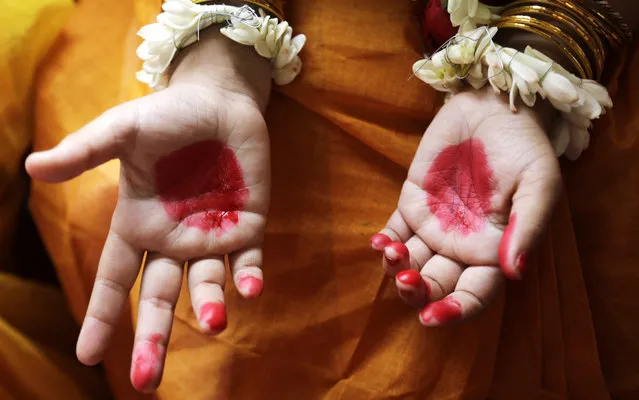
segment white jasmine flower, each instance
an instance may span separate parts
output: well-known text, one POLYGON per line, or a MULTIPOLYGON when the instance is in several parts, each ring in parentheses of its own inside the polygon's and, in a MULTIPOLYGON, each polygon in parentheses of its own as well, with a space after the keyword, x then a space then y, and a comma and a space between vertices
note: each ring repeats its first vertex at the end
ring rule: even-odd
POLYGON ((563 155, 570 142, 570 137, 571 125, 569 121, 565 119, 561 118, 556 123, 553 130, 550 135, 551 143, 557 157, 563 155))
POLYGON ((571 125, 570 128, 570 140, 565 150, 564 154, 569 160, 573 161, 579 158, 582 152, 589 147, 590 136, 587 130, 571 125))
POLYGON ((596 81, 585 79, 581 81, 580 87, 594 97, 599 103, 603 107, 608 108, 612 108, 613 104, 607 89, 596 81))
POLYGON ((497 17, 493 12, 494 8, 489 7, 481 3, 477 0, 447 0, 447 10, 451 17, 451 22, 453 26, 459 26, 468 21, 476 25, 484 25, 488 24, 497 17))

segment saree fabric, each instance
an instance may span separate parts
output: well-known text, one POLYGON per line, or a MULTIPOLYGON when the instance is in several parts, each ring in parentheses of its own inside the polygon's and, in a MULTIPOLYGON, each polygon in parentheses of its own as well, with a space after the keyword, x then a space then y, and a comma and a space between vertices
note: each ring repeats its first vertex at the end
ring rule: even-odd
POLYGON ((102 377, 98 369, 83 367, 74 357, 75 339, 79 330, 68 309, 63 294, 57 289, 41 284, 20 279, 8 274, 0 273, 0 399, 33 400, 81 400, 86 399, 99 400, 112 398, 107 384, 102 377))
POLYGON ((24 266, 25 260, 19 258, 17 250, 19 214, 27 193, 27 178, 20 164, 29 147, 32 129, 32 105, 33 83, 38 65, 49 49, 72 10, 72 2, 68 0, 5 0, 2 4, 0 38, 0 272, 0 359, 0 400, 56 400, 109 399, 109 389, 96 368, 86 369, 75 359, 73 349, 78 327, 69 312, 62 292, 51 287, 22 280, 8 274, 24 266))
POLYGON ((33 81, 37 66, 55 39, 56 35, 64 24, 72 8, 72 2, 68 0, 7 0, 2 3, 0 38, 0 270, 10 270, 14 264, 10 258, 17 222, 18 210, 26 194, 27 180, 22 168, 22 160, 31 140, 32 102, 33 81))
MULTIPOLYGON (((383 0, 296 0, 287 2, 286 13, 294 28, 310 38, 302 54, 305 66, 298 80, 274 93, 266 116, 272 142, 273 175, 272 204, 265 244, 265 293, 258 301, 244 301, 229 284, 226 291, 230 325, 225 332, 214 338, 200 334, 185 287, 178 303, 163 381, 155 396, 159 399, 587 399, 635 398, 639 390, 637 366, 625 355, 636 355, 639 347, 629 339, 639 331, 636 299, 631 298, 639 273, 631 267, 638 257, 628 247, 638 234, 628 220, 637 202, 626 190, 637 175, 636 144, 629 138, 618 143, 601 126, 616 123, 614 138, 632 135, 634 125, 625 118, 639 108, 626 94, 623 110, 602 122, 590 156, 568 167, 570 195, 575 194, 577 236, 567 198, 561 200, 550 228, 524 281, 509 284, 487 312, 472 322, 451 328, 425 329, 418 322, 416 312, 401 303, 392 282, 383 276, 379 256, 370 249, 368 238, 380 229, 395 207, 406 172, 423 131, 441 103, 440 96, 410 76, 411 64, 421 57, 421 43, 411 1, 383 0), (619 197, 606 201, 593 181, 603 182, 619 197), (620 334, 626 347, 621 351, 614 346, 620 334), (611 176, 626 180, 625 186, 610 183, 611 176), (619 174, 622 165, 636 173, 619 174), (599 303, 591 306, 588 289, 599 303), (628 213, 619 217, 611 218, 619 209, 628 213), (582 264, 578 249, 589 258, 582 264), (594 218, 608 218, 603 227, 594 218), (604 251, 615 251, 612 259, 604 251)), ((80 2, 42 69, 37 96, 35 150, 47 149, 110 107, 146 92, 133 78, 139 63, 135 56, 136 29, 152 20, 159 10, 159 1, 84 0, 80 2)), ((34 182, 30 206, 78 322, 83 318, 117 193, 118 163, 113 161, 60 186, 34 182)), ((130 311, 126 312, 103 365, 117 399, 145 398, 132 390, 128 375, 139 285, 132 292, 130 311)), ((639 76, 627 76, 632 88, 639 85, 639 76)))

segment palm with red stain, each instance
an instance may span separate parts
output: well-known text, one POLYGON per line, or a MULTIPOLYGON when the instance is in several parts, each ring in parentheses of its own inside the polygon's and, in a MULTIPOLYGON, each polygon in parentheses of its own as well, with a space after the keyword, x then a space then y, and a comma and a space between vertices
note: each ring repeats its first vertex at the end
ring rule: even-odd
POLYGON ((383 230, 371 240, 373 247, 384 252, 384 267, 390 275, 395 276, 400 295, 405 301, 416 306, 425 306, 420 315, 421 322, 428 326, 440 325, 474 316, 484 309, 504 281, 504 276, 519 280, 525 267, 526 256, 532 249, 545 228, 560 192, 560 174, 557 161, 550 143, 545 134, 540 112, 524 108, 513 115, 506 100, 488 90, 480 92, 469 92, 456 95, 442 108, 425 133, 404 183, 398 206, 383 230))
POLYGON ((270 89, 270 65, 250 48, 233 43, 212 29, 202 33, 202 42, 187 49, 167 89, 113 108, 64 140, 53 149, 31 155, 27 161, 27 169, 34 178, 54 182, 68 180, 111 159, 118 158, 121 163, 118 200, 100 262, 92 295, 77 345, 78 358, 85 364, 95 364, 101 360, 138 274, 144 253, 148 252, 143 272, 131 375, 134 387, 149 392, 159 384, 173 319, 173 311, 181 288, 184 264, 188 263, 187 279, 193 307, 203 332, 213 334, 225 329, 227 320, 223 289, 226 278, 225 258, 227 254, 235 285, 241 295, 248 299, 259 296, 262 290, 262 245, 270 196, 270 168, 268 135, 263 115, 270 89))
POLYGON ((435 158, 424 179, 422 188, 428 194, 427 201, 430 211, 440 222, 442 230, 446 232, 456 232, 463 236, 480 231, 491 211, 491 199, 495 186, 493 173, 489 166, 482 141, 472 137, 454 145, 448 146, 435 158))
POLYGON ((158 161, 155 168, 155 185, 165 209, 170 217, 191 227, 197 227, 205 231, 214 230, 220 236, 230 231, 239 221, 238 213, 243 211, 249 196, 249 192, 245 185, 241 167, 233 151, 220 142, 210 140, 192 144, 168 155, 158 161))

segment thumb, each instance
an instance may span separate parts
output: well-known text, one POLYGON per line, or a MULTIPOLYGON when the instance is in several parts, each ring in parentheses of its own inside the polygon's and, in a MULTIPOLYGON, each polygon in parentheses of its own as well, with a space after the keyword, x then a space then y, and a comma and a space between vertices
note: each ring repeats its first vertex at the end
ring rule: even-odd
POLYGON ((121 157, 131 145, 137 133, 139 123, 137 102, 133 101, 112 108, 74 133, 68 136, 52 149, 31 154, 26 160, 25 166, 29 175, 35 179, 51 182, 59 182, 71 179, 112 159, 121 157))
POLYGON ((525 270, 529 253, 534 247, 544 232, 549 223, 552 213, 561 191, 561 177, 557 161, 553 158, 553 165, 538 169, 534 168, 529 168, 524 171, 512 200, 512 206, 509 221, 501 240, 499 248, 499 259, 501 268, 505 276, 510 279, 521 279, 525 270))

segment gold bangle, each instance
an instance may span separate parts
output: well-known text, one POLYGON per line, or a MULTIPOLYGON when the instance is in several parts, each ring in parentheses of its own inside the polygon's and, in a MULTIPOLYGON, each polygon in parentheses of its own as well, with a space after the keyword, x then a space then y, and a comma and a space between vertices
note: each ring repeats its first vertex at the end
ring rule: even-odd
POLYGON ((583 78, 593 79, 593 75, 590 62, 583 50, 576 41, 564 33, 557 27, 547 22, 526 16, 511 16, 502 18, 497 22, 509 22, 518 23, 522 25, 526 25, 544 33, 553 41, 566 49, 572 50, 572 54, 577 59, 580 66, 579 70, 583 78))
MULTIPOLYGON (((630 39, 624 30, 620 25, 618 20, 616 24, 611 21, 611 17, 616 19, 612 14, 611 16, 612 8, 607 3, 606 1, 596 0, 590 2, 590 6, 586 5, 584 0, 579 0, 577 6, 581 6, 584 11, 594 14, 595 18, 599 20, 601 24, 607 26, 610 30, 618 35, 621 43, 626 39, 630 39), (608 12, 602 11, 602 7, 606 8, 608 12)), ((557 0, 562 2, 567 0, 557 0)))
POLYGON ((575 1, 557 0, 556 1, 564 6, 586 15, 591 22, 600 29, 601 32, 616 46, 620 46, 623 42, 623 35, 621 31, 617 29, 614 25, 609 23, 606 18, 593 8, 586 8, 575 1))
POLYGON ((595 27, 598 32, 607 39, 611 46, 618 47, 623 43, 623 36, 616 30, 614 26, 608 23, 606 19, 595 13, 595 15, 587 9, 582 7, 573 0, 519 0, 507 5, 503 10, 504 10, 521 5, 527 5, 536 4, 547 5, 568 11, 577 16, 581 19, 584 25, 590 24, 591 26, 595 27))
POLYGON ((557 36, 547 32, 547 31, 538 27, 538 24, 533 25, 528 23, 531 18, 526 18, 522 19, 514 17, 505 17, 507 18, 502 18, 493 24, 494 27, 509 29, 516 29, 530 32, 554 43, 563 50, 582 78, 592 78, 592 72, 584 53, 583 58, 580 62, 577 49, 581 50, 583 52, 578 46, 574 46, 571 52, 571 47, 568 42, 564 42, 557 36))
POLYGON ((605 49, 600 37, 588 24, 582 25, 579 21, 575 20, 573 16, 558 10, 554 11, 541 5, 527 5, 508 9, 502 16, 523 15, 531 16, 538 15, 552 20, 556 20, 575 31, 592 53, 595 65, 597 70, 595 75, 597 80, 599 80, 603 72, 605 61, 605 49))
POLYGON ((617 31, 621 33, 622 37, 627 41, 631 41, 633 38, 633 33, 629 26, 620 14, 612 7, 610 5, 607 0, 591 0, 591 4, 592 3, 596 4, 595 8, 599 8, 599 10, 596 10, 597 14, 607 22, 610 24, 610 19, 614 20, 615 24, 612 24, 617 31))

